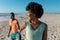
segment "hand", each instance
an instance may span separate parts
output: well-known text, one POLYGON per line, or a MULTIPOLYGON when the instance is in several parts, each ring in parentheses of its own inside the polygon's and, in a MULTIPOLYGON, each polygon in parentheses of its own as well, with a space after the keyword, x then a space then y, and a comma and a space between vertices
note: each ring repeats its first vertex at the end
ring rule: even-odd
POLYGON ((20 30, 17 31, 20 32, 20 30))

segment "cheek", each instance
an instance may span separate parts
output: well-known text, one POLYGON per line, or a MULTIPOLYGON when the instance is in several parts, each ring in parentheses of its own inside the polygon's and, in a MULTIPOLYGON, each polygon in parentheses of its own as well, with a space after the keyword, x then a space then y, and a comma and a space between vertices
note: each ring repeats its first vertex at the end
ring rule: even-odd
POLYGON ((34 17, 32 16, 28 16, 28 20, 34 20, 34 17))
POLYGON ((27 18, 29 21, 31 19, 28 15, 27 18))
POLYGON ((28 16, 27 17, 30 21, 31 18, 28 16))
POLYGON ((11 14, 10 17, 11 18, 12 18, 11 14))
POLYGON ((10 18, 12 18, 11 15, 10 18))

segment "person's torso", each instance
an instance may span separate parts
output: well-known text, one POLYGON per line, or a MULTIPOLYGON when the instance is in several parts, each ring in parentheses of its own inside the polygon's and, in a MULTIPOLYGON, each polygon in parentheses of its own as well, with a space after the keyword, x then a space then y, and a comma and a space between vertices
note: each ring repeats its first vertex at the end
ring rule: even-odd
POLYGON ((14 33, 18 32, 17 21, 18 20, 14 20, 12 21, 10 20, 11 31, 13 33, 14 33))
POLYGON ((25 40, 42 40, 43 32, 45 27, 45 23, 41 22, 41 23, 37 29, 35 30, 34 31, 30 24, 30 22, 27 22, 26 29, 26 33, 25 40))

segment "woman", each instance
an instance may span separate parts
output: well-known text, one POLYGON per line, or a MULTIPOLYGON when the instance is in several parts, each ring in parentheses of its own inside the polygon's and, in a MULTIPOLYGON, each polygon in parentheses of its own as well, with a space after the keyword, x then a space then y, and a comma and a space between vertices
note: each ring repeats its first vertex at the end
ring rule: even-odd
POLYGON ((11 39, 12 40, 17 40, 15 39, 21 40, 20 28, 18 21, 15 17, 15 15, 12 11, 10 14, 10 18, 9 22, 10 28, 8 35, 8 38, 10 35, 11 39))
POLYGON ((35 2, 30 2, 27 6, 26 8, 28 21, 24 22, 21 27, 20 31, 21 31, 26 28, 26 33, 25 40, 47 40, 47 24, 39 20, 43 14, 43 9, 41 5, 35 2))

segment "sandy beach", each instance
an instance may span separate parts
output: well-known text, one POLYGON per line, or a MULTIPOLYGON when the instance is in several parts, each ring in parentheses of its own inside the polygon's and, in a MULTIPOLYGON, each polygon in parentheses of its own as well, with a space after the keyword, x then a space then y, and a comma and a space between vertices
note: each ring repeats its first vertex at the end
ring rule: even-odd
MULTIPOLYGON (((41 19, 38 20, 40 20, 46 23, 47 23, 48 27, 48 35, 47 33, 48 37, 47 40, 60 40, 60 14, 44 14, 41 19)), ((1 21, 0 24, 0 40, 8 40, 9 38, 7 36, 9 29, 9 22, 7 21, 1 21)), ((27 19, 22 17, 21 16, 18 20, 20 24, 20 27, 23 22, 24 21, 28 20, 27 19)), ((22 34, 22 39, 24 39, 25 34, 25 30, 23 30, 21 34, 22 34)), ((3 19, 2 18, 2 20, 3 20, 3 19)))

